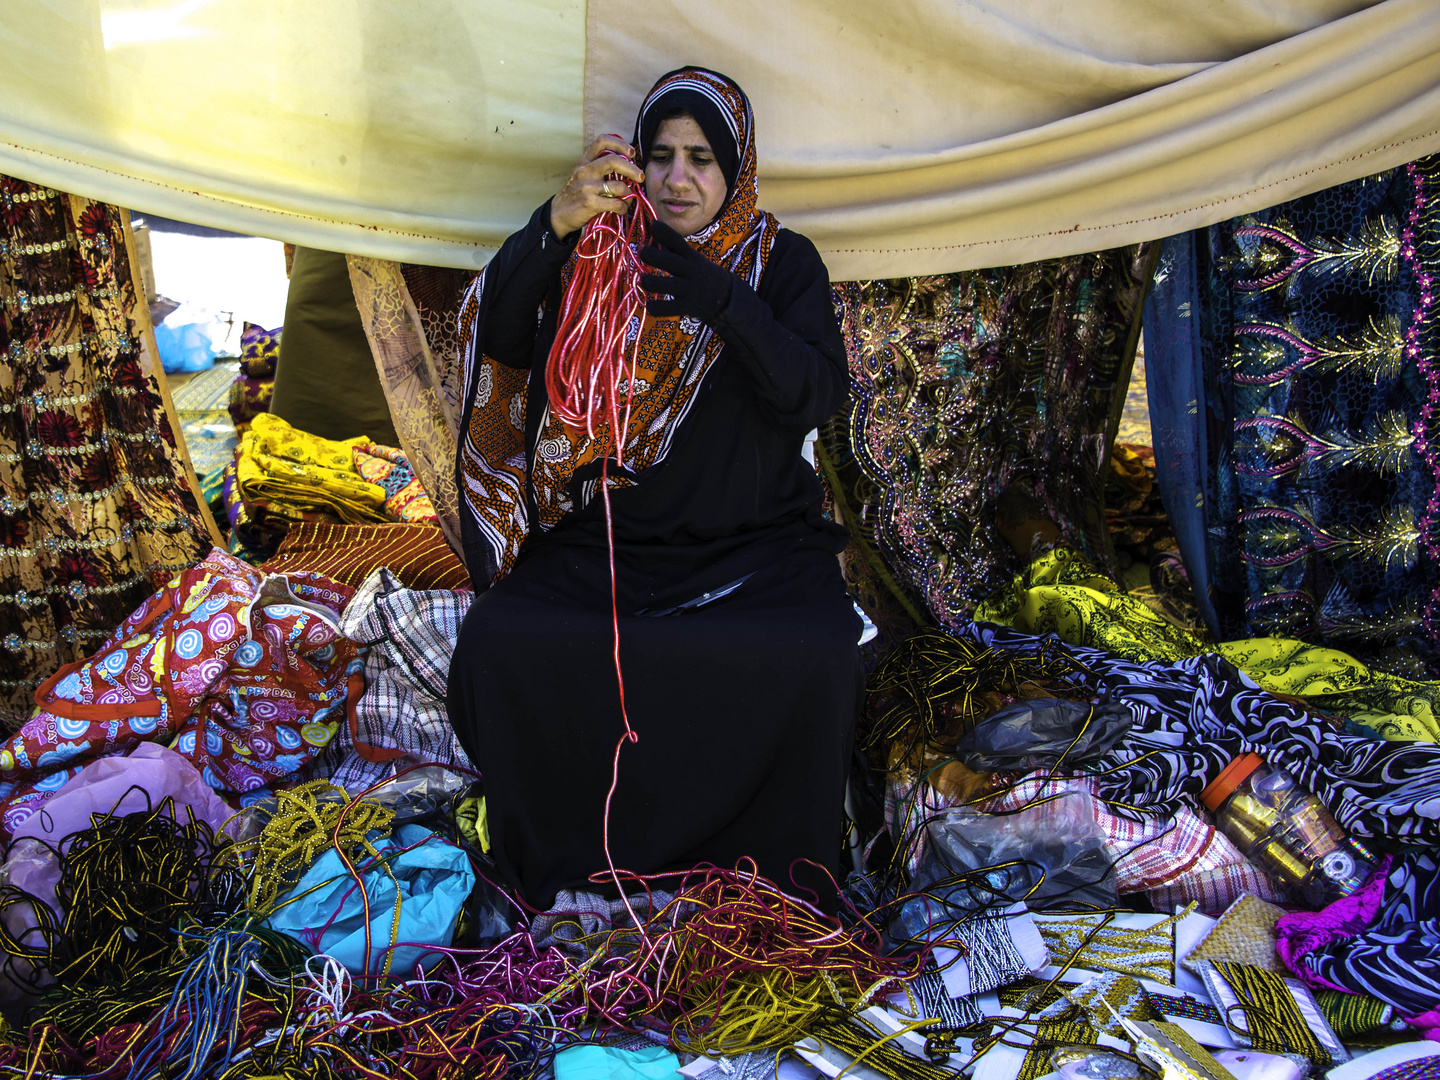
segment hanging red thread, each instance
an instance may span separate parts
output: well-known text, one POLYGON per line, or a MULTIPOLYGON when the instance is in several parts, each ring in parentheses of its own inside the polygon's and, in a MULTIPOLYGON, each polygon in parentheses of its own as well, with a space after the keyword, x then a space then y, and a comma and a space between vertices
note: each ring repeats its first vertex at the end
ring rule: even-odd
POLYGON ((612 878, 635 926, 641 926, 626 896, 610 850, 609 825, 611 804, 618 782, 619 757, 624 744, 638 742, 638 735, 629 724, 621 664, 613 526, 608 485, 608 465, 612 452, 621 463, 637 363, 638 349, 646 317, 646 294, 639 281, 644 269, 636 250, 646 239, 656 213, 640 187, 614 174, 606 183, 624 183, 627 191, 619 197, 631 204, 628 214, 600 213, 586 225, 576 248, 576 264, 562 300, 556 335, 547 359, 546 387, 552 412, 572 431, 583 431, 591 440, 597 438, 597 421, 603 421, 600 488, 605 514, 612 606, 613 656, 624 732, 616 743, 602 826, 602 845, 612 878))

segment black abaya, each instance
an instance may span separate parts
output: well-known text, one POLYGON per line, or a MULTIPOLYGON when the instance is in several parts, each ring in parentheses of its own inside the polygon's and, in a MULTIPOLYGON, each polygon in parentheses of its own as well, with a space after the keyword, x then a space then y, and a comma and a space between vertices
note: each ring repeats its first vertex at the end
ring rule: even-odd
MULTIPOLYGON (((824 879, 796 862, 809 859, 837 873, 845 777, 863 676, 856 644, 859 621, 844 591, 835 555, 844 546, 844 530, 820 517, 820 485, 801 453, 803 438, 844 401, 846 366, 823 263, 805 238, 781 230, 757 291, 737 281, 715 329, 726 342, 664 464, 637 485, 612 492, 621 652, 628 714, 640 742, 624 746, 609 825, 610 850, 619 868, 644 874, 683 869, 705 861, 728 867, 746 855, 782 887, 817 886, 824 879)), ((461 741, 485 777, 492 847, 503 873, 537 907, 546 908, 560 888, 588 888, 590 875, 605 869, 601 823, 616 742, 623 733, 612 655, 610 587, 603 507, 598 497, 549 531, 530 535, 511 574, 477 597, 462 627, 450 674, 449 713, 461 741)), ((531 369, 531 387, 540 387, 553 330, 559 270, 571 248, 547 233, 548 209, 542 206, 527 228, 511 238, 488 269, 482 350, 500 363, 531 369)), ((544 391, 532 394, 526 446, 534 448, 544 391)))

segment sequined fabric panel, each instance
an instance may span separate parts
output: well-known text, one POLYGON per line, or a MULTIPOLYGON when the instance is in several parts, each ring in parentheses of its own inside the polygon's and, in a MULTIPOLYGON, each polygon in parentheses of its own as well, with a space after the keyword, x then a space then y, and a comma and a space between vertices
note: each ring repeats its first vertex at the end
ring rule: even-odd
POLYGON ((144 348, 122 214, 117 208, 0 176, 0 443, 0 706, 12 724, 32 711, 35 686, 60 666, 90 654, 157 585, 203 558, 211 544, 144 348))
POLYGON ((1437 450, 1431 448, 1440 402, 1434 287, 1440 256, 1435 191, 1440 159, 1433 157, 1211 227, 1207 243, 1198 243, 1211 478, 1206 515, 1223 637, 1284 636, 1330 645, 1393 674, 1432 678, 1437 671, 1440 504, 1435 501, 1437 450))
POLYGON ((1136 318, 1152 251, 1144 246, 1010 267, 931 277, 836 284, 835 293, 850 362, 852 398, 847 416, 822 432, 822 444, 852 517, 846 524, 878 553, 910 608, 948 628, 962 624, 978 601, 1004 582, 1019 564, 994 528, 996 498, 1009 483, 1020 482, 1029 488, 1072 543, 1113 573, 1103 518, 1104 477, 1116 412, 1117 383, 1127 376, 1134 348, 1136 318))

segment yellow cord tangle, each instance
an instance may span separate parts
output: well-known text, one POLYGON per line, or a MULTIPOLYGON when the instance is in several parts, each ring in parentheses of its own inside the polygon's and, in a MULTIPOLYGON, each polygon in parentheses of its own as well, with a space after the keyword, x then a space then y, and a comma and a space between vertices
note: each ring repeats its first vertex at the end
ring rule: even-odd
POLYGON ((380 855, 368 837, 374 831, 388 834, 394 815, 392 810, 369 800, 354 801, 345 791, 321 779, 276 794, 277 806, 258 836, 233 846, 234 855, 254 855, 248 903, 250 910, 266 915, 273 910, 281 894, 291 889, 316 858, 333 847, 352 857, 362 852, 379 861, 380 855))

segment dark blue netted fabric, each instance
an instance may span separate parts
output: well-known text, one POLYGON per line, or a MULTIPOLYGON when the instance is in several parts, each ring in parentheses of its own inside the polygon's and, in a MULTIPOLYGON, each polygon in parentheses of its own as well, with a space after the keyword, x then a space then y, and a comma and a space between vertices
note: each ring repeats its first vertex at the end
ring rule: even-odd
POLYGON ((1143 317, 1148 399, 1156 472, 1165 509, 1188 573, 1198 609, 1212 635, 1219 635, 1218 621, 1209 593, 1209 570, 1206 555, 1205 481, 1207 457, 1206 426, 1200 422, 1203 380, 1199 326, 1194 232, 1166 238, 1162 243, 1151 290, 1144 305, 1143 317))
MULTIPOLYGON (((1434 312, 1434 276, 1440 267, 1440 225, 1435 197, 1440 158, 1430 157, 1401 168, 1323 191, 1195 233, 1193 260, 1198 305, 1186 320, 1176 269, 1156 300, 1153 331, 1171 389, 1182 386, 1192 368, 1183 343, 1193 341, 1203 373, 1204 451, 1209 459, 1203 501, 1210 591, 1222 638, 1279 635, 1332 645, 1388 671, 1411 676, 1437 673, 1435 509, 1436 479, 1426 434, 1434 430, 1432 372, 1440 339, 1434 312)), ((1199 495, 1185 469, 1161 478, 1170 512, 1192 529, 1194 514, 1183 504, 1199 495)), ((1166 426, 1183 422, 1184 391, 1160 402, 1166 426)), ((1178 454, 1196 452, 1191 439, 1178 454)))

